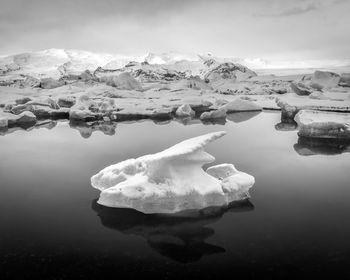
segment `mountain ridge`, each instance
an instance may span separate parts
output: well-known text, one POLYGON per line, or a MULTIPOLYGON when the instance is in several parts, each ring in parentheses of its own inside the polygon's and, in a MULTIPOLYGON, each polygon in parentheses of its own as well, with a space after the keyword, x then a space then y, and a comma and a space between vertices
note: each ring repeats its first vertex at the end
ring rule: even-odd
POLYGON ((190 70, 194 73, 198 72, 203 63, 210 63, 210 61, 214 61, 218 63, 233 63, 243 65, 254 70, 259 69, 299 69, 333 67, 345 67, 350 65, 350 60, 327 60, 319 61, 315 60, 303 61, 277 61, 273 62, 259 58, 248 58, 220 57, 209 54, 187 54, 173 51, 159 54, 153 53, 148 53, 144 55, 135 56, 105 53, 98 53, 81 50, 53 48, 39 51, 28 52, 7 56, 0 56, 0 75, 16 74, 31 75, 39 77, 49 76, 58 78, 64 71, 75 74, 79 74, 85 70, 94 71, 100 67, 113 70, 122 68, 131 62, 146 63, 177 70, 179 68, 183 70, 190 70))

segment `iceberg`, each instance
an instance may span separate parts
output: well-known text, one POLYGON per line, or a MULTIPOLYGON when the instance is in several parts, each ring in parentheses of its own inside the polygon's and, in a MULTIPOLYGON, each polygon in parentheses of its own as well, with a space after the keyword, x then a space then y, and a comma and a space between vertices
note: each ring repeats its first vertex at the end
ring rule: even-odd
POLYGON ((132 208, 147 214, 156 213, 166 213, 170 214, 206 208, 213 206, 225 206, 234 201, 239 201, 249 198, 248 190, 252 187, 255 181, 254 177, 246 173, 238 171, 232 164, 223 164, 211 167, 206 173, 201 166, 212 162, 216 159, 203 149, 206 145, 225 135, 227 132, 221 131, 200 136, 183 141, 161 152, 144 156, 134 159, 129 159, 107 167, 91 178, 91 183, 93 187, 101 191, 98 203, 105 206, 119 208, 132 208))
POLYGON ((245 112, 258 111, 262 111, 262 107, 258 105, 252 101, 248 100, 245 100, 241 98, 238 98, 234 100, 222 106, 222 107, 226 109, 226 113, 245 112))
POLYGON ((304 110, 327 111, 331 112, 335 112, 350 113, 350 101, 346 100, 324 100, 304 98, 292 97, 288 96, 286 97, 276 98, 277 105, 281 108, 282 116, 282 120, 293 120, 299 111, 304 110))
POLYGON ((193 117, 195 116, 195 112, 191 107, 189 104, 184 104, 177 108, 176 113, 175 113, 177 117, 193 117))
POLYGON ((302 110, 295 116, 295 121, 298 123, 299 129, 298 135, 302 137, 321 138, 350 139, 350 115, 345 113, 331 112, 326 112, 311 110, 302 110))

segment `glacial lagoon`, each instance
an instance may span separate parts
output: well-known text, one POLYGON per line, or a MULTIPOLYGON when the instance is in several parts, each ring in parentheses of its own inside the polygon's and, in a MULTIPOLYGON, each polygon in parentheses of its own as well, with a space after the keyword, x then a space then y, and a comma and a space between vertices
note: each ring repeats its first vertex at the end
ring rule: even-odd
POLYGON ((126 275, 130 278, 151 275, 164 278, 178 278, 182 276, 197 278, 214 278, 220 274, 253 278, 292 278, 300 275, 313 277, 326 275, 331 276, 341 270, 344 275, 350 262, 350 202, 350 144, 331 141, 315 141, 298 137, 295 125, 280 123, 280 112, 265 112, 259 113, 238 113, 229 115, 226 123, 215 124, 196 121, 184 121, 154 122, 150 120, 99 125, 82 125, 61 121, 44 123, 40 129, 4 131, 0 137, 0 210, 0 278, 41 279, 63 279, 68 276, 75 279, 97 279, 107 274, 126 275), (233 204, 228 208, 205 211, 194 217, 176 217, 160 215, 146 215, 131 209, 115 209, 102 206, 95 202, 100 193, 90 186, 90 177, 106 166, 127 159, 160 151, 188 138, 221 130, 227 131, 227 135, 208 146, 206 150, 217 158, 213 164, 234 163, 238 169, 254 175, 256 182, 250 191, 251 199, 233 204))

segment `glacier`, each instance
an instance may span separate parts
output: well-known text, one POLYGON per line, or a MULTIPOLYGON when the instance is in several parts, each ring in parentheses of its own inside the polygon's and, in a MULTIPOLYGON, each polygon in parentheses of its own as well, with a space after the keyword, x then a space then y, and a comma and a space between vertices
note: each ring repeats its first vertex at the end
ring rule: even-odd
POLYGON ((225 135, 225 130, 192 138, 181 142, 161 152, 123 161, 105 168, 91 178, 91 183, 93 187, 101 191, 98 203, 105 206, 120 208, 132 208, 147 214, 156 213, 170 214, 205 208, 212 206, 225 206, 234 201, 244 200, 249 197, 248 191, 255 182, 254 177, 246 173, 239 171, 231 164, 223 164, 211 167, 205 172, 202 167, 205 164, 213 162, 215 158, 203 149, 206 145, 225 135))

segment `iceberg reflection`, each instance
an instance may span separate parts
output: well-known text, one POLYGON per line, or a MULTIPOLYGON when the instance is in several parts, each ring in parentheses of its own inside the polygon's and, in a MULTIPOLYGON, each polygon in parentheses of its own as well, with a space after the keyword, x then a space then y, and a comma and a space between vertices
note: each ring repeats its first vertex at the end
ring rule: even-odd
POLYGON ((261 111, 248 111, 244 112, 239 112, 231 113, 227 114, 227 120, 231 121, 235 123, 238 123, 243 122, 255 117, 261 113, 261 111))
POLYGON ((49 130, 53 129, 57 125, 57 121, 51 120, 44 120, 40 121, 40 120, 34 125, 30 123, 28 124, 23 124, 14 126, 10 126, 5 128, 0 128, 0 136, 4 136, 8 134, 14 133, 14 132, 23 130, 28 131, 32 131, 30 130, 45 128, 49 130))
POLYGON ((296 122, 293 120, 289 120, 291 121, 281 121, 281 122, 276 124, 275 127, 276 130, 279 131, 293 131, 297 130, 298 126, 296 122))
POLYGON ((315 138, 299 137, 298 142, 294 146, 295 151, 300 155, 304 156, 317 155, 335 155, 350 152, 350 141, 345 139, 315 138))
POLYGON ((186 212, 186 216, 167 214, 144 214, 133 209, 121 208, 112 208, 99 205, 96 200, 92 200, 92 208, 98 215, 103 226, 127 234, 131 234, 141 236, 145 238, 149 246, 160 254, 175 261, 183 263, 195 262, 203 256, 225 252, 225 249, 219 246, 208 243, 204 241, 215 234, 214 229, 207 226, 219 220, 227 212, 242 212, 254 210, 253 204, 247 199, 246 200, 235 202, 226 207, 211 207, 197 211, 193 211, 193 215, 189 216, 186 212))
POLYGON ((105 122, 101 121, 91 122, 84 122, 70 121, 69 124, 71 128, 78 130, 81 136, 82 137, 86 139, 91 137, 91 136, 94 132, 99 131, 106 135, 111 136, 115 135, 115 129, 116 131, 117 124, 113 122, 105 122))

